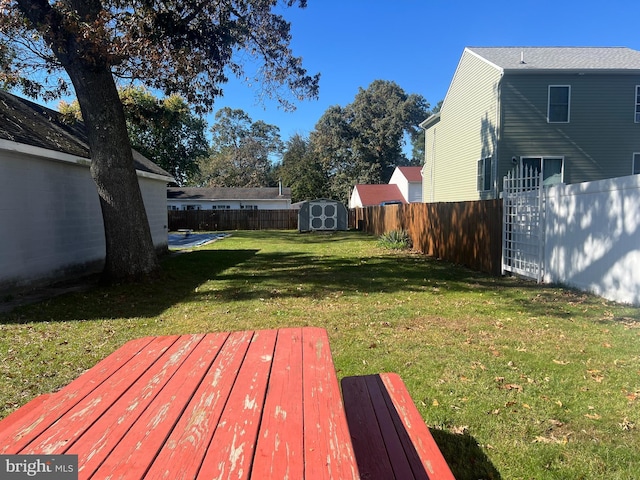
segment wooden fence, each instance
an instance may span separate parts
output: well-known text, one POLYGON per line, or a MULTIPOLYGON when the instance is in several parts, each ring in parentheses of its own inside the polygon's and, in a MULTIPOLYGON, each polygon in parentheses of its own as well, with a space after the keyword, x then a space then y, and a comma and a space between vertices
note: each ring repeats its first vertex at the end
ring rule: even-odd
POLYGON ((412 239, 414 249, 422 253, 466 266, 476 270, 496 275, 501 275, 502 211, 502 200, 489 200, 488 201, 441 203, 424 204, 418 203, 360 208, 351 211, 353 226, 374 235, 380 235, 391 230, 406 230, 412 239))
POLYGON ((289 230, 298 228, 298 210, 178 210, 168 210, 168 227, 171 232, 179 229, 206 230, 212 231, 241 230, 266 230, 270 229, 289 230))
MULTIPOLYGON (((406 230, 412 239, 414 249, 424 254, 467 266, 472 269, 496 275, 501 275, 502 235, 502 200, 489 200, 487 201, 424 204, 418 203, 360 208, 350 211, 350 226, 374 235, 380 235, 391 230, 406 230)), ((298 210, 200 210, 178 211, 169 210, 168 215, 169 231, 184 229, 219 231, 238 230, 294 230, 298 228, 298 210)))

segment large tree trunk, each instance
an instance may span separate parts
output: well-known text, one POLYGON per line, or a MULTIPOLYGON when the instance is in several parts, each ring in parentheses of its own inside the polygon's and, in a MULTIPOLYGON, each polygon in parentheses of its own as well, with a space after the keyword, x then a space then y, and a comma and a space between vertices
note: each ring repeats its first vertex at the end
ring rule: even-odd
POLYGON ((159 270, 159 263, 152 240, 150 229, 135 169, 123 110, 112 75, 108 68, 77 68, 72 65, 66 67, 74 86, 87 130, 91 157, 91 173, 97 187, 103 216, 106 246, 105 280, 110 281, 135 278, 147 276, 159 270))
POLYGON ((100 0, 66 0, 65 8, 45 0, 17 0, 19 7, 32 24, 42 33, 73 83, 87 131, 91 160, 91 172, 99 195, 103 218, 106 246, 106 261, 104 276, 106 280, 114 280, 146 276, 160 269, 155 251, 136 173, 123 110, 111 71, 108 53, 101 44, 105 39, 98 27, 94 31, 87 29, 87 25, 101 25, 98 20, 103 9, 100 0), (65 12, 68 6, 73 14, 65 12))

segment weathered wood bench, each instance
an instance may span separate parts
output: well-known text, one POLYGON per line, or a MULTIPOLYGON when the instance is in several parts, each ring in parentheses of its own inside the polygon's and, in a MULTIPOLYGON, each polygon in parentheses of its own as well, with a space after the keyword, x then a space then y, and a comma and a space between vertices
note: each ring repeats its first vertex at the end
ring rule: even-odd
POLYGON ((327 334, 324 329, 305 327, 270 330, 148 337, 130 341, 59 391, 36 398, 0 422, 0 454, 77 455, 79 480, 122 479, 128 480, 157 479, 187 480, 216 478, 235 479, 355 480, 359 478, 327 334))
POLYGON ((455 478, 411 398, 401 378, 396 374, 387 374, 346 377, 341 382, 346 415, 355 455, 360 475, 363 480, 417 479, 440 480, 450 480, 455 478))

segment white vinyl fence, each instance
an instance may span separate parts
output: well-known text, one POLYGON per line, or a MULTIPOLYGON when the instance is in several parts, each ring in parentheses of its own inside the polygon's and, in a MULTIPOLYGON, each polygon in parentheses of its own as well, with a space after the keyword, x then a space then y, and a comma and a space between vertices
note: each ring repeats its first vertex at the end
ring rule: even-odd
POLYGON ((545 216, 544 283, 559 283, 594 293, 610 300, 640 305, 640 175, 629 176, 578 184, 553 186, 546 189, 545 216))
POLYGON ((557 283, 594 293, 610 300, 636 305, 640 305, 640 175, 629 176, 585 183, 538 188, 539 198, 526 188, 507 189, 507 178, 505 177, 503 240, 503 271, 508 271, 548 283, 557 283), (537 201, 541 207, 539 214, 533 207, 537 201), (543 236, 535 234, 542 225, 543 236), (539 259, 534 254, 541 252, 539 259))

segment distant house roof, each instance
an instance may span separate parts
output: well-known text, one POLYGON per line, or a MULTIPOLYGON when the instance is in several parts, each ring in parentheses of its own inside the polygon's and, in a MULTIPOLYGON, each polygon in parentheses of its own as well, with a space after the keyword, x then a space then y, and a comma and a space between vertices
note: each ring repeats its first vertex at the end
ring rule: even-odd
MULTIPOLYGON (((90 159, 86 130, 82 122, 67 123, 60 113, 4 91, 0 89, 0 139, 1 139, 85 158, 90 159)), ((134 161, 136 170, 162 176, 171 177, 170 174, 138 152, 133 150, 134 161)))
POLYGON ((406 202, 398 186, 394 184, 360 184, 355 186, 361 202, 362 206, 368 206, 379 205, 383 202, 394 201, 406 202))
POLYGON ((421 171, 422 167, 414 166, 416 167, 403 166, 405 167, 396 167, 404 176, 409 182, 422 182, 422 178, 421 171))
POLYGON ((199 188, 201 187, 167 187, 167 199, 186 200, 266 200, 291 199, 291 188, 282 188, 280 193, 280 187, 248 188, 214 187, 199 188))
POLYGON ((523 73, 542 70, 559 71, 587 70, 592 71, 626 71, 630 73, 640 71, 640 52, 626 47, 467 47, 466 50, 484 59, 497 67, 506 71, 523 73))

